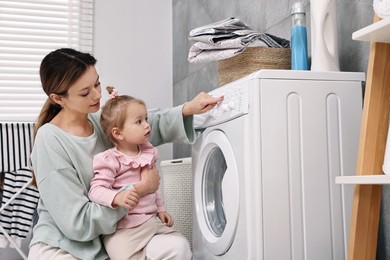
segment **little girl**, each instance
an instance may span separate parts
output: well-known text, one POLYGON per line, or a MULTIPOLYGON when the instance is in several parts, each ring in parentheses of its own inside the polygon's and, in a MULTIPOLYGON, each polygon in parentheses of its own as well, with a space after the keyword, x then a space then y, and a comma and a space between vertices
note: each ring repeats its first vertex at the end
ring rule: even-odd
POLYGON ((91 183, 89 197, 91 201, 110 207, 122 206, 129 209, 128 214, 117 223, 117 231, 112 234, 103 237, 103 241, 108 254, 111 260, 124 259, 146 259, 145 247, 152 237, 159 236, 158 244, 162 247, 167 243, 177 245, 176 250, 168 255, 159 255, 156 259, 191 259, 192 256, 188 242, 180 233, 172 229, 173 220, 170 214, 165 210, 159 190, 140 199, 133 185, 140 181, 142 168, 152 166, 158 158, 157 149, 149 143, 150 126, 147 120, 147 110, 144 102, 131 96, 123 95, 119 96, 117 90, 111 87, 107 87, 110 97, 102 109, 101 118, 101 126, 107 137, 114 143, 115 147, 98 154, 94 157, 93 164, 95 175, 91 183))

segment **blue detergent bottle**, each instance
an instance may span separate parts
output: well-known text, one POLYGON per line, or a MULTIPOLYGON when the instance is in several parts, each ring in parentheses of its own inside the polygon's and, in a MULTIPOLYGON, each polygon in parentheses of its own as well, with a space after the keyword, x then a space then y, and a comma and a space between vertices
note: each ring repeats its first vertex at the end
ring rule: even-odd
POLYGON ((308 65, 307 42, 307 36, 306 21, 306 17, 304 7, 302 2, 296 2, 292 5, 291 14, 292 21, 291 36, 291 70, 308 70, 308 65))

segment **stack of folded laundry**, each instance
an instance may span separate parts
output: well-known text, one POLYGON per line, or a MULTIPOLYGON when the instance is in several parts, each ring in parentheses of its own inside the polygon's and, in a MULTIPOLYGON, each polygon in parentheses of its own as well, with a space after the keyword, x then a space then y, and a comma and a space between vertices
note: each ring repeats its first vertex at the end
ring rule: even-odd
POLYGON ((215 61, 230 58, 243 52, 248 47, 259 47, 259 46, 275 48, 290 48, 290 41, 265 33, 261 33, 254 31, 244 23, 237 18, 233 17, 230 17, 221 21, 193 29, 189 35, 189 40, 196 41, 189 50, 188 61, 191 63, 195 63, 215 61))
POLYGON ((388 17, 390 17, 390 0, 374 0, 373 3, 374 12, 381 18, 384 19, 388 17))

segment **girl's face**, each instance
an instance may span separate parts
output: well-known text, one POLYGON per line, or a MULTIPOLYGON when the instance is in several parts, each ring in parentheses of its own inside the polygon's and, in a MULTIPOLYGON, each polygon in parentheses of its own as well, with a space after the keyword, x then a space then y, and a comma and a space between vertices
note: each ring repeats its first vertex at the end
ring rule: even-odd
POLYGON ((127 117, 124 123, 122 133, 123 139, 129 144, 134 144, 138 145, 147 143, 149 141, 150 131, 150 125, 147 120, 147 111, 145 105, 134 102, 131 102, 127 107, 127 117))
POLYGON ((89 66, 88 70, 69 88, 67 97, 60 97, 60 101, 56 103, 58 103, 62 106, 64 111, 71 111, 75 113, 80 113, 84 114, 97 112, 100 108, 101 90, 101 86, 99 80, 99 76, 94 66, 89 66))

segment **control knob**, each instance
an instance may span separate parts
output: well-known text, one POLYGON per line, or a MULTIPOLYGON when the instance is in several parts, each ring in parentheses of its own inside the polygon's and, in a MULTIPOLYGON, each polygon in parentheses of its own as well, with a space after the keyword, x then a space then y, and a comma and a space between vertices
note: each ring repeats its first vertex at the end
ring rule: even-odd
POLYGON ((221 107, 222 111, 226 112, 230 110, 231 108, 227 105, 229 104, 222 104, 221 107))
POLYGON ((235 103, 234 101, 230 101, 228 104, 229 109, 234 109, 236 104, 235 103))
POLYGON ((216 109, 214 108, 209 110, 209 114, 214 120, 217 116, 217 112, 218 113, 216 109))

